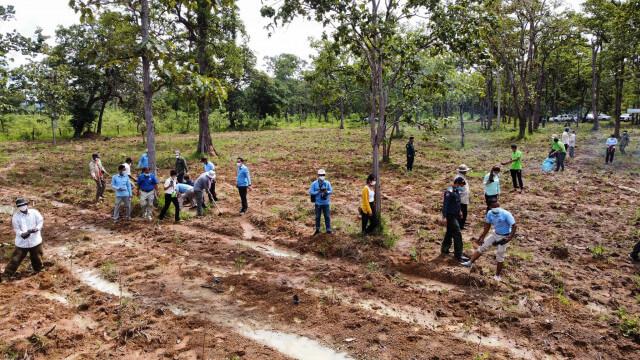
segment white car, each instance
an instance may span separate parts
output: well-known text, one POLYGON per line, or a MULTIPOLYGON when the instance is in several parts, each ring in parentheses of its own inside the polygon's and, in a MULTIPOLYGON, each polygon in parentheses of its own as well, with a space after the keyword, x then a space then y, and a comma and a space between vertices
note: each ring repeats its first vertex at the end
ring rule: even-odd
POLYGON ((623 113, 625 114, 621 114, 620 119, 620 121, 631 121, 632 119, 631 115, 627 113, 623 113))
MULTIPOLYGON (((611 118, 611 116, 609 116, 603 113, 599 113, 598 116, 598 120, 610 120, 611 118)), ((594 117, 593 118, 593 113, 588 113, 585 118, 585 120, 589 121, 593 121, 594 117)))

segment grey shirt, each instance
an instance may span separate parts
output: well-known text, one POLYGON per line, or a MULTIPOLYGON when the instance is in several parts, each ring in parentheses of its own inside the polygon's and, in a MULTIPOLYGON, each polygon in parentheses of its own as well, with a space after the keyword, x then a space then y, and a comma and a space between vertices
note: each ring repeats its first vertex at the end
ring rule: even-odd
POLYGON ((210 188, 212 179, 207 176, 207 173, 202 173, 197 179, 194 184, 193 190, 196 191, 208 191, 210 188))

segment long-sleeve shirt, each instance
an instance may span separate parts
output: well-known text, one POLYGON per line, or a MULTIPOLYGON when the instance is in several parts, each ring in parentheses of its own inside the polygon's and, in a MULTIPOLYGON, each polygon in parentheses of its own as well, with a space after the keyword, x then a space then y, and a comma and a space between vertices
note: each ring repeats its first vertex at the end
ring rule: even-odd
POLYGON ((618 142, 617 138, 613 137, 611 137, 606 140, 606 145, 607 147, 614 146, 618 144, 618 142))
POLYGON ((443 202, 442 214, 444 217, 451 216, 458 216, 461 211, 460 200, 460 196, 457 190, 453 190, 452 188, 448 188, 444 193, 443 202))
POLYGON ((13 214, 12 225, 16 234, 15 241, 15 245, 20 248, 32 248, 42 243, 41 231, 43 227, 43 218, 39 211, 32 209, 28 209, 26 214, 19 211, 13 214), (21 234, 33 229, 37 230, 36 232, 32 233, 25 239, 21 238, 21 234))
POLYGON ((249 170, 247 166, 243 164, 243 165, 238 168, 237 173, 237 181, 236 183, 238 187, 246 187, 251 186, 251 181, 250 174, 249 170))
POLYGON ((491 173, 487 173, 484 178, 483 181, 484 186, 486 195, 492 196, 500 194, 500 180, 498 175, 494 174, 493 178, 493 182, 489 181, 491 173))
POLYGON ((215 171, 215 165, 210 161, 208 161, 208 162, 204 164, 204 172, 207 172, 212 170, 215 171))
POLYGON ((125 174, 121 175, 119 174, 112 177, 111 187, 115 191, 116 197, 132 197, 132 190, 131 183, 129 179, 128 175, 125 174))
POLYGON ((565 131, 565 132, 562 133, 562 141, 563 143, 568 145, 569 143, 570 137, 570 133, 569 133, 565 131))
POLYGON ((209 190, 211 186, 212 179, 210 178, 206 172, 200 175, 196 180, 194 184, 193 189, 195 191, 209 191, 209 190))
POLYGON ((369 187, 365 185, 362 191, 361 196, 361 210, 366 214, 371 215, 373 211, 373 210, 370 205, 370 203, 374 202, 375 196, 375 191, 370 189, 369 187))
POLYGON ((175 168, 176 172, 179 174, 187 173, 188 172, 188 168, 186 160, 182 157, 178 157, 177 159, 176 157, 175 168))
POLYGON ((414 157, 415 155, 415 148, 413 144, 411 143, 407 143, 406 146, 406 155, 409 157, 414 157))
POLYGON ((176 186, 176 191, 177 189, 178 193, 183 194, 193 190, 193 186, 183 183, 178 183, 176 186))
POLYGON ((571 134, 570 136, 568 145, 571 147, 575 147, 576 143, 576 134, 571 134))
POLYGON ((628 146, 630 139, 629 135, 627 134, 623 134, 621 139, 620 144, 622 146, 628 146))
POLYGON ((93 178, 99 178, 103 177, 106 172, 106 171, 103 166, 100 159, 99 158, 94 160, 90 161, 89 166, 90 173, 93 178))
POLYGON ((332 187, 329 181, 323 180, 325 181, 315 180, 311 185, 309 191, 308 190, 309 195, 314 196, 316 205, 330 205, 330 197, 332 193, 332 187), (323 200, 321 190, 323 189, 327 190, 325 191, 326 196, 323 200))
POLYGON ((454 177, 454 181, 457 178, 462 178, 465 182, 465 184, 459 192, 461 204, 467 204, 467 206, 470 202, 470 188, 465 176, 459 173, 454 177))
POLYGON ((158 181, 154 174, 145 174, 143 173, 138 176, 137 180, 137 184, 141 191, 148 192, 153 191, 158 183, 158 181))
POLYGON ((138 162, 137 168, 139 169, 148 168, 148 155, 147 153, 143 153, 138 162))

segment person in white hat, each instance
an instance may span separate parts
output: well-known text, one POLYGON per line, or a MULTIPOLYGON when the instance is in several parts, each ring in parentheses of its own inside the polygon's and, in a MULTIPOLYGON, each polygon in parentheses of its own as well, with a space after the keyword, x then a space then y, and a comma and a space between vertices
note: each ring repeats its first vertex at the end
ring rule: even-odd
POLYGON ((468 182, 466 178, 466 173, 472 169, 465 164, 461 164, 457 169, 457 173, 454 177, 454 180, 461 177, 464 181, 464 186, 462 186, 459 192, 460 198, 460 203, 462 216, 460 220, 460 228, 462 231, 465 227, 466 222, 468 213, 468 206, 470 202, 470 190, 468 182))
POLYGON ((7 279, 13 276, 21 263, 28 254, 29 254, 33 270, 36 273, 42 270, 43 266, 42 257, 43 256, 41 231, 43 227, 43 217, 37 210, 28 208, 28 202, 20 198, 16 200, 17 211, 13 214, 12 221, 12 225, 15 232, 15 247, 9 263, 4 270, 3 277, 7 279))
POLYGON ((317 173, 317 179, 312 183, 308 192, 311 197, 311 201, 315 204, 315 230, 314 235, 320 234, 320 224, 321 216, 324 215, 326 232, 330 235, 332 233, 330 215, 330 197, 332 193, 332 187, 329 181, 326 180, 326 171, 323 169, 319 169, 317 173))

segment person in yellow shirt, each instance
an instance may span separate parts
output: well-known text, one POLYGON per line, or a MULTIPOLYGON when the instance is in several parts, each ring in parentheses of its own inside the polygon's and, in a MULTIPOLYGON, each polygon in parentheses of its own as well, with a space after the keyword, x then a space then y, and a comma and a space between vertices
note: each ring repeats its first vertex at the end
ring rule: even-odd
POLYGON ((375 188, 376 180, 374 175, 370 174, 367 178, 366 183, 362 190, 361 197, 361 201, 360 212, 362 219, 362 231, 363 235, 370 234, 376 229, 377 225, 377 218, 375 212, 375 188))

